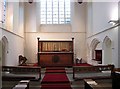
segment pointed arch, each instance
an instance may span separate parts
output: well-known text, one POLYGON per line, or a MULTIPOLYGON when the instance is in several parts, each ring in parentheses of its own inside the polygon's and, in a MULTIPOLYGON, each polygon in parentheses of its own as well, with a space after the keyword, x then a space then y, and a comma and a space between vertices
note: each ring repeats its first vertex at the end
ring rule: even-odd
POLYGON ((103 41, 103 48, 104 50, 105 46, 110 46, 111 43, 111 48, 113 43, 112 40, 107 36, 106 36, 103 41))
MULTIPOLYGON (((2 41, 0 37, 0 72, 2 71, 2 41)), ((2 89, 2 81, 0 80, 0 89, 2 89)), ((2 73, 0 73, 0 77, 0 79, 3 79, 2 78, 2 73)))
POLYGON ((90 48, 90 58, 92 63, 95 64, 92 59, 95 59, 95 50, 98 44, 101 43, 97 38, 95 38, 91 41, 90 48))
POLYGON ((3 36, 2 39, 2 65, 5 65, 7 59, 8 47, 8 40, 6 36, 3 36))
POLYGON ((86 50, 87 54, 87 56, 86 54, 88 60, 90 57, 90 47, 88 43, 87 43, 86 47, 87 45, 87 52, 86 50))
POLYGON ((90 46, 90 47, 93 51, 100 42, 97 38, 94 38, 91 43, 90 46))
POLYGON ((111 64, 112 62, 112 45, 113 43, 111 39, 107 36, 106 36, 103 41, 103 49, 104 51, 103 56, 103 60, 104 64, 111 64))

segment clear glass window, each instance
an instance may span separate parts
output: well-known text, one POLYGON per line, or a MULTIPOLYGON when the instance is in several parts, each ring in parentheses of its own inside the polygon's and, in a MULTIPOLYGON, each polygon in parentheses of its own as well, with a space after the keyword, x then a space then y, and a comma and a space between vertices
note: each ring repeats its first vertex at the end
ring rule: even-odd
POLYGON ((41 0, 40 8, 41 10, 41 24, 66 24, 70 23, 71 18, 70 15, 71 14, 70 11, 70 0, 41 0))

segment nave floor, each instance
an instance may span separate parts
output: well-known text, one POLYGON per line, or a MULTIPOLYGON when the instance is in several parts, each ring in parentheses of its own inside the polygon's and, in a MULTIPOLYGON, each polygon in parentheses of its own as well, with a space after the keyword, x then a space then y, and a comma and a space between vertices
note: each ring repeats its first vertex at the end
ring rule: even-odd
MULTIPOLYGON (((72 72, 72 68, 65 68, 67 76, 68 76, 72 89, 84 89, 84 84, 83 80, 75 81, 73 80, 72 75, 73 77, 72 72)), ((42 68, 41 71, 41 80, 37 81, 30 81, 29 89, 40 89, 41 87, 41 83, 43 76, 44 78, 45 72, 45 68, 42 68)), ((2 85, 3 83, 2 87, 4 87, 1 89, 11 89, 11 87, 12 87, 18 83, 20 81, 2 81, 2 85)))

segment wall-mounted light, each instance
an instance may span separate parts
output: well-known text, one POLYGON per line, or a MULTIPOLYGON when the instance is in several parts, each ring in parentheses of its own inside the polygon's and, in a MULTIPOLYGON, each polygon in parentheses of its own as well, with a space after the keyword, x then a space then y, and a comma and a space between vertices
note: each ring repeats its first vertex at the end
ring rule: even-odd
POLYGON ((28 1, 31 5, 33 2, 33 0, 28 0, 28 1))
POLYGON ((110 20, 108 23, 115 25, 120 24, 120 21, 118 20, 110 20))
POLYGON ((81 4, 82 4, 82 0, 78 0, 78 3, 81 4))
POLYGON ((0 21, 0 23, 5 23, 2 21, 0 21))

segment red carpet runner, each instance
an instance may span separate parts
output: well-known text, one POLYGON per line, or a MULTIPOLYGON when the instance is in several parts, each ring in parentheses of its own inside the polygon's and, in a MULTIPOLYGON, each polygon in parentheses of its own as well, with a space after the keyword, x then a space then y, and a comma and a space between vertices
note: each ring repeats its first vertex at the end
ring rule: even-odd
POLYGON ((57 67, 52 67, 50 68, 46 68, 46 73, 66 73, 65 70, 65 68, 61 67, 55 68, 57 67))
POLYGON ((54 68, 46 68, 46 72, 44 77, 43 78, 42 82, 41 83, 41 89, 72 89, 70 85, 69 79, 68 78, 65 72, 65 69, 58 68, 52 69, 54 68))
POLYGON ((92 66, 92 65, 85 63, 77 63, 79 64, 74 64, 74 66, 92 66))
POLYGON ((42 85, 41 89, 72 89, 70 86, 70 84, 45 84, 47 85, 42 85))
POLYGON ((65 70, 60 70, 62 69, 58 70, 46 70, 46 73, 66 73, 65 70))

